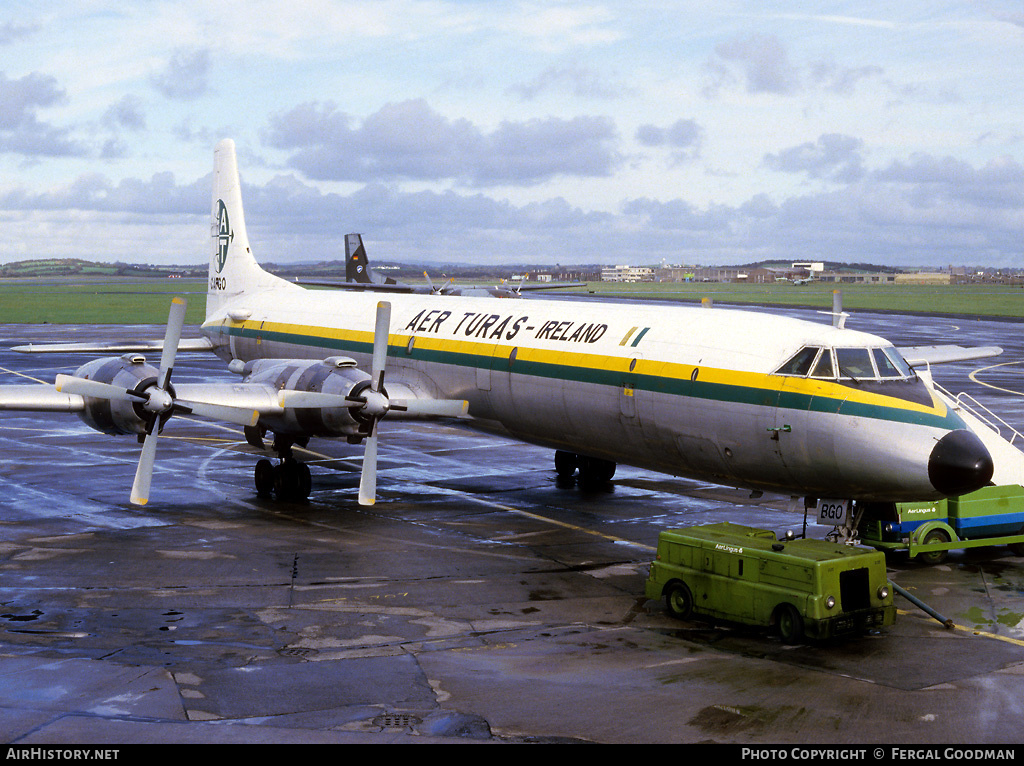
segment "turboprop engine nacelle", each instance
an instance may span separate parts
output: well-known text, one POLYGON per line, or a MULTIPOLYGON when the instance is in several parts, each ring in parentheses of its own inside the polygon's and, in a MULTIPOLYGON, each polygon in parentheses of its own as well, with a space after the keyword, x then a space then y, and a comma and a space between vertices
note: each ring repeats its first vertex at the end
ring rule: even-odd
POLYGON ((366 435, 373 420, 364 413, 361 400, 370 395, 371 376, 357 367, 354 359, 338 356, 319 361, 301 360, 258 360, 247 365, 247 382, 263 384, 285 393, 304 392, 333 395, 353 400, 348 406, 286 406, 281 414, 261 416, 260 423, 276 433, 310 436, 351 436, 366 435))
MULTIPOLYGON (((122 356, 96 359, 89 362, 76 370, 75 377, 113 385, 141 395, 146 390, 157 385, 159 370, 147 362, 144 356, 129 353, 122 356)), ((146 433, 148 418, 139 402, 84 396, 84 409, 78 414, 86 424, 97 431, 113 435, 146 433)), ((165 418, 161 418, 161 426, 165 418)))

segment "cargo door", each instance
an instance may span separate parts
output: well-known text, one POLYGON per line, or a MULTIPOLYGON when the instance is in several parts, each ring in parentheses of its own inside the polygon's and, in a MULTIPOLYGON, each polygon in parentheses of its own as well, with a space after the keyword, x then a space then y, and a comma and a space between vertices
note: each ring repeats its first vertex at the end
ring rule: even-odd
POLYGON ((642 354, 634 352, 628 366, 628 370, 623 379, 619 394, 620 418, 626 426, 638 425, 638 411, 636 403, 637 384, 638 378, 637 366, 642 362, 642 354))

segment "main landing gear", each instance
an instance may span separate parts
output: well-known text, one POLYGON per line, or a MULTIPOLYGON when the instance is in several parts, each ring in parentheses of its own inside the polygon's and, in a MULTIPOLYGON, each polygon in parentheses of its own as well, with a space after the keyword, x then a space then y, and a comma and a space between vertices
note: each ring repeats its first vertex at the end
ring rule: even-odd
POLYGON ((273 447, 281 461, 276 466, 270 460, 265 458, 258 461, 255 467, 254 478, 258 496, 269 497, 273 495, 282 500, 304 501, 308 498, 311 490, 311 474, 307 463, 296 460, 292 452, 293 441, 276 437, 273 447))
POLYGON ((616 463, 601 459, 584 456, 564 451, 556 451, 554 460, 557 477, 561 481, 569 482, 578 471, 578 484, 585 489, 592 489, 604 486, 613 478, 616 468, 616 463))

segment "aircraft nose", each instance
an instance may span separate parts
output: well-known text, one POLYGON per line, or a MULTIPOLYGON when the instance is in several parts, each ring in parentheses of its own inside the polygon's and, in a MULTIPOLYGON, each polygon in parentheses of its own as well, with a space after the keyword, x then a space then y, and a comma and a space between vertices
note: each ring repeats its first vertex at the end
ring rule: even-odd
POLYGON ((966 430, 956 430, 948 433, 937 442, 930 455, 928 465, 929 479, 935 489, 947 496, 958 496, 981 488, 989 483, 993 475, 994 465, 990 453, 981 441, 973 432, 966 430))

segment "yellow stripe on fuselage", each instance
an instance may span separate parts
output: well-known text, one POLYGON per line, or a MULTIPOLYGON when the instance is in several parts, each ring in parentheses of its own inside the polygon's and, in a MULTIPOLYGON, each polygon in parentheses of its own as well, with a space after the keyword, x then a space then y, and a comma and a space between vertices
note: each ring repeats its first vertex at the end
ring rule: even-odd
MULTIPOLYGON (((697 380, 702 383, 740 388, 764 392, 770 399, 781 392, 891 410, 895 409, 932 417, 945 418, 948 412, 944 403, 931 392, 931 406, 883 394, 861 390, 856 386, 833 381, 784 376, 757 372, 716 368, 654 359, 643 359, 624 351, 623 355, 596 354, 584 351, 530 347, 497 340, 491 342, 422 334, 390 333, 388 346, 404 350, 413 338, 415 350, 466 356, 481 360, 476 366, 490 366, 495 359, 507 360, 512 350, 516 349, 516 365, 531 363, 578 370, 582 372, 622 373, 624 383, 643 378, 663 379, 668 381, 697 380)), ((214 324, 241 329, 247 334, 275 335, 283 341, 303 345, 317 345, 317 341, 366 344, 368 353, 373 341, 373 330, 359 330, 292 323, 226 320, 214 324)))

